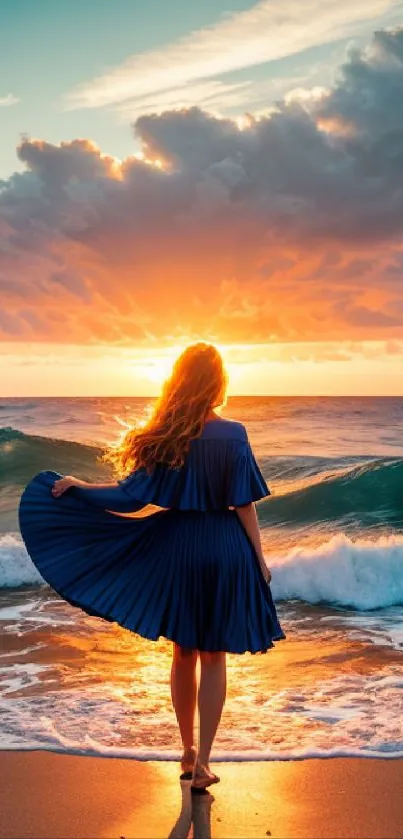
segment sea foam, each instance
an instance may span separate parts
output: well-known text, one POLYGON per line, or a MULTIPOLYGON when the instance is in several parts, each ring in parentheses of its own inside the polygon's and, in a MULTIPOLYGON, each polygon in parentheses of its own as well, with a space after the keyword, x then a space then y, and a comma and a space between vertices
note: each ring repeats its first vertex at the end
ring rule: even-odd
MULTIPOLYGON (((300 600, 311 604, 326 603, 361 610, 371 610, 403 604, 403 536, 380 537, 376 540, 352 540, 344 535, 339 535, 316 547, 296 547, 280 557, 270 557, 270 566, 272 573, 271 590, 276 601, 300 600)), ((0 588, 15 588, 27 585, 43 585, 44 581, 32 562, 19 535, 10 533, 0 537, 0 588)))
POLYGON ((0 588, 16 588, 29 585, 43 585, 44 581, 31 560, 28 554, 21 538, 18 534, 8 533, 0 537, 0 588))
POLYGON ((274 599, 287 601, 297 599, 313 604, 324 602, 361 610, 371 610, 403 604, 403 537, 397 536, 380 537, 376 540, 352 540, 341 533, 327 542, 316 547, 295 547, 282 557, 270 562, 273 577, 271 586, 274 599))
MULTIPOLYGON (((286 762, 299 760, 341 758, 392 759, 403 759, 403 750, 398 743, 396 746, 386 750, 382 748, 371 750, 356 748, 336 747, 327 751, 323 749, 292 749, 280 753, 268 750, 264 751, 250 750, 246 751, 216 751, 209 762, 234 762, 238 763, 247 762, 286 762)), ((181 755, 180 751, 141 749, 118 747, 110 747, 95 743, 85 736, 84 741, 89 745, 70 744, 67 740, 39 746, 35 741, 29 741, 19 744, 0 744, 0 750, 15 751, 43 751, 90 757, 130 759, 140 762, 152 761, 157 762, 179 762, 181 755)))

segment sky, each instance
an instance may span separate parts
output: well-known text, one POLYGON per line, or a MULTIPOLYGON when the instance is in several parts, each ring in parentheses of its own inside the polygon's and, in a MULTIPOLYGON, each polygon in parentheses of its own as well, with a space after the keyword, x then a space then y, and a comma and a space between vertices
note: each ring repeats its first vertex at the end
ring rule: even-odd
POLYGON ((403 395, 403 108, 403 3, 385 0, 259 0, 205 0, 199 3, 158 0, 67 0, 0 0, 0 383, 0 395, 151 395, 157 393, 177 353, 192 340, 212 340, 222 351, 230 373, 230 393, 403 395))

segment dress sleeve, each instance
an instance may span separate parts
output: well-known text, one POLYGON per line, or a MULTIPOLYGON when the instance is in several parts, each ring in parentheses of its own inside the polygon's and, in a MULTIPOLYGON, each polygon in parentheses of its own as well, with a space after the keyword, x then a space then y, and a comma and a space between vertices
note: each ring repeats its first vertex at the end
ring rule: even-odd
POLYGON ((172 469, 158 463, 149 475, 144 468, 139 468, 118 482, 123 493, 135 502, 182 510, 196 510, 203 511, 227 509, 232 506, 241 506, 268 496, 270 492, 258 466, 252 451, 244 428, 239 428, 237 423, 235 438, 231 428, 231 437, 198 439, 192 441, 191 449, 183 466, 178 469, 172 469))
POLYGON ((141 500, 139 501, 129 498, 118 482, 116 486, 104 487, 101 486, 97 487, 73 487, 68 491, 79 499, 93 506, 115 512, 127 513, 138 512, 146 505, 141 500))
POLYGON ((270 495, 270 491, 257 463, 247 436, 244 441, 239 442, 235 451, 228 464, 227 479, 227 497, 229 506, 242 506, 266 497, 270 495))

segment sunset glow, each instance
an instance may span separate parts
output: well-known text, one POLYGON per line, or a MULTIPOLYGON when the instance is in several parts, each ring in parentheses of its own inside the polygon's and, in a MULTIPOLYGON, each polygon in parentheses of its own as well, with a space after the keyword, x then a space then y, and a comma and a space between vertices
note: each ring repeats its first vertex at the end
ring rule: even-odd
POLYGON ((188 343, 199 339, 219 344, 227 358, 233 394, 402 394, 403 333, 401 216, 402 212, 398 143, 402 111, 388 91, 400 90, 403 78, 403 30, 395 18, 394 4, 383 0, 352 4, 310 3, 314 26, 303 27, 300 9, 286 3, 279 24, 272 2, 265 0, 153 47, 149 43, 118 60, 103 56, 104 74, 90 70, 47 106, 59 114, 49 131, 26 114, 21 90, 0 92, 6 135, 18 153, 6 166, 0 186, 0 361, 4 394, 152 394, 158 391, 176 355, 188 343), (99 121, 107 118, 126 145, 98 132, 99 121), (275 35, 269 48, 262 34, 269 23, 275 35), (320 47, 325 58, 315 60, 309 51, 320 47), (250 80, 239 79, 240 70, 249 71, 250 80))
MULTIPOLYGON (((401 343, 391 344, 377 342, 336 344, 328 342, 260 345, 219 345, 230 376, 229 395, 340 395, 352 393, 359 395, 371 395, 375 391, 382 395, 399 395, 401 391, 401 377, 403 350, 401 343)), ((156 349, 137 349, 75 345, 63 345, 57 348, 48 344, 12 346, 5 344, 1 358, 2 372, 2 392, 4 396, 98 395, 117 396, 125 395, 154 396, 158 394, 162 383, 169 374, 174 360, 187 343, 156 349)))

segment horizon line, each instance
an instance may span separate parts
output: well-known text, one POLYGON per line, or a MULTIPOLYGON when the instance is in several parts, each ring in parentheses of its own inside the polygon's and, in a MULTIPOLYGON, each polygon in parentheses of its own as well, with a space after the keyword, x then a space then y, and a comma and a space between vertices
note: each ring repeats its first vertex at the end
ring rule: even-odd
MULTIPOLYGON (((274 398, 278 399, 343 398, 372 399, 370 398, 387 399, 398 398, 403 400, 403 393, 395 394, 379 394, 375 393, 371 394, 348 393, 338 394, 323 393, 313 394, 254 394, 233 394, 227 398, 229 399, 245 398, 268 399, 274 398)), ((88 394, 90 395, 80 394, 46 395, 33 394, 28 395, 7 395, 0 398, 0 403, 6 399, 123 399, 157 399, 160 394, 142 394, 138 395, 134 394, 88 394)))

